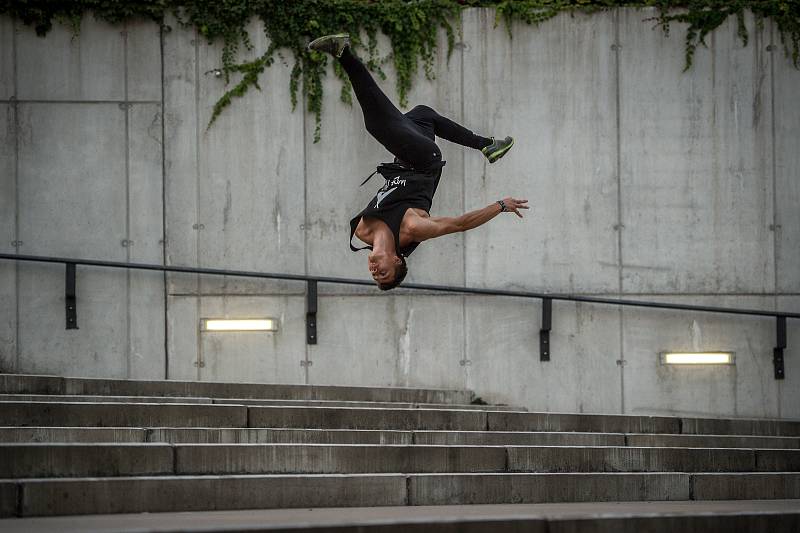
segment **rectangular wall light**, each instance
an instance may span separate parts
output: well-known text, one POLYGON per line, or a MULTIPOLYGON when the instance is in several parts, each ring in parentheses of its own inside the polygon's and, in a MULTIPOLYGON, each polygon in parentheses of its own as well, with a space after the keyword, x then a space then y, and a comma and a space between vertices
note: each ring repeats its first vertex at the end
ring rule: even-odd
POLYGON ((205 318, 201 320, 201 331, 216 331, 220 332, 243 331, 277 331, 278 327, 278 323, 276 319, 269 318, 253 319, 217 319, 205 318))
POLYGON ((731 352, 661 352, 661 363, 667 365, 730 365, 734 364, 734 354, 731 352))

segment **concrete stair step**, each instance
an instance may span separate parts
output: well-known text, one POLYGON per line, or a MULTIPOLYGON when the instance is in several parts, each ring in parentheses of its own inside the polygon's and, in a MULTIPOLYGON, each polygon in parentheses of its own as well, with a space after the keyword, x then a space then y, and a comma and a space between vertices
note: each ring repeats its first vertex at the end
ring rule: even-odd
POLYGON ((106 442, 205 443, 287 443, 326 444, 409 444, 432 445, 501 445, 546 446, 613 446, 658 447, 800 449, 800 437, 763 437, 759 436, 639 434, 581 432, 521 432, 365 430, 258 428, 122 428, 66 427, 0 427, 0 442, 106 442))
POLYGON ((459 390, 318 385, 231 383, 201 382, 162 380, 157 381, 105 379, 15 374, 0 374, 0 393, 9 394, 99 395, 104 396, 165 396, 225 398, 318 400, 400 402, 417 403, 470 404, 473 396, 471 391, 459 390))
POLYGON ((161 475, 298 474, 509 472, 563 473, 589 472, 800 472, 800 450, 776 450, 676 448, 467 446, 274 444, 62 444, 0 444, 0 478, 67 477, 161 475))
POLYGON ((704 433, 720 429, 713 435, 800 436, 800 421, 786 420, 702 420, 630 415, 600 415, 444 409, 337 408, 321 407, 122 403, 0 402, 0 426, 158 427, 218 427, 416 430, 487 431, 637 433, 657 434, 704 433))
POLYGON ((202 476, 36 479, 0 482, 0 516, 33 516, 217 510, 372 506, 495 504, 508 503, 661 501, 674 500, 800 499, 800 474, 786 473, 687 474, 679 473, 459 474, 444 474, 260 475, 236 476, 202 476))
POLYGON ((361 401, 310 400, 274 399, 220 398, 178 397, 150 396, 98 396, 76 395, 16 394, 0 394, 0 402, 41 402, 96 403, 174 403, 201 404, 287 406, 344 407, 426 409, 443 409, 511 411, 526 412, 526 408, 501 405, 448 404, 438 403, 434 404, 426 403, 361 401))
POLYGON ((454 506, 407 506, 368 508, 287 509, 177 513, 131 514, 5 519, 0 521, 0 529, 6 533, 48 533, 55 531, 66 533, 121 533, 149 531, 170 532, 246 531, 293 532, 298 531, 348 533, 419 533, 423 532, 452 533, 494 532, 565 533, 589 532, 598 533, 727 533, 738 530, 754 533, 796 533, 800 528, 800 500, 746 500, 742 501, 718 501, 576 503, 454 506))
POLYGON ((674 447, 747 448, 774 448, 787 449, 800 448, 800 437, 753 436, 743 435, 674 435, 664 434, 660 435, 650 434, 626 434, 626 445, 631 446, 646 447, 650 446, 657 447, 674 447))

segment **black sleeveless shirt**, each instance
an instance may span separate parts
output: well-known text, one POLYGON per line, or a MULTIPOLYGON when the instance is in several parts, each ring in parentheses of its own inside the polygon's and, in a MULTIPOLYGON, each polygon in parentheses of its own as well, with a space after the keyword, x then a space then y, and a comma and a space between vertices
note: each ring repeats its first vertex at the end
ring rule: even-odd
POLYGON ((391 163, 384 163, 378 166, 376 172, 385 178, 385 183, 363 210, 350 221, 350 247, 353 252, 365 249, 372 249, 372 245, 356 249, 352 242, 356 228, 362 217, 370 217, 379 219, 386 223, 394 237, 396 254, 406 257, 411 254, 420 243, 415 241, 404 247, 400 248, 400 228, 403 217, 409 208, 419 208, 429 213, 432 205, 432 200, 438 185, 444 164, 443 160, 432 168, 425 170, 414 170, 397 162, 391 163))

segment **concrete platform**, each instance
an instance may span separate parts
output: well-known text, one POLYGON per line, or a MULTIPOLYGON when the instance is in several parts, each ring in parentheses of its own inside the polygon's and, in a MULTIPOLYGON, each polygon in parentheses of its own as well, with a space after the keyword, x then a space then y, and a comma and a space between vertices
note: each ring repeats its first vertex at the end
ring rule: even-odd
POLYGON ((448 506, 325 508, 128 514, 9 519, 0 519, 0 530, 9 533, 41 533, 55 531, 66 533, 106 533, 198 531, 295 531, 301 527, 307 531, 331 531, 344 532, 367 531, 399 533, 406 531, 486 531, 575 532, 594 531, 600 533, 677 532, 729 532, 732 528, 755 533, 794 533, 800 525, 800 500, 754 500, 746 501, 693 502, 626 502, 448 506))
POLYGON ((769 500, 763 501, 675 502, 611 502, 597 503, 395 507, 290 509, 137 514, 11 519, 0 520, 0 530, 9 533, 41 533, 55 531, 66 533, 95 533, 227 531, 297 531, 299 527, 309 531, 354 532, 359 531, 390 533, 433 531, 455 532, 498 531, 554 532, 558 533, 591 531, 601 533, 677 532, 700 533, 740 530, 755 533, 794 533, 800 526, 800 500, 769 500))

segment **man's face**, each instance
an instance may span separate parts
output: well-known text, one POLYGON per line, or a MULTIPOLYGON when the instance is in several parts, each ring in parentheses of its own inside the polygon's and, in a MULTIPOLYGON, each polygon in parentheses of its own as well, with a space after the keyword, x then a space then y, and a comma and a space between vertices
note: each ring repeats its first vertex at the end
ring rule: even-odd
POLYGON ((389 283, 394 280, 396 265, 401 263, 401 259, 394 254, 383 252, 371 252, 368 257, 368 268, 374 280, 379 284, 384 284, 389 283))

